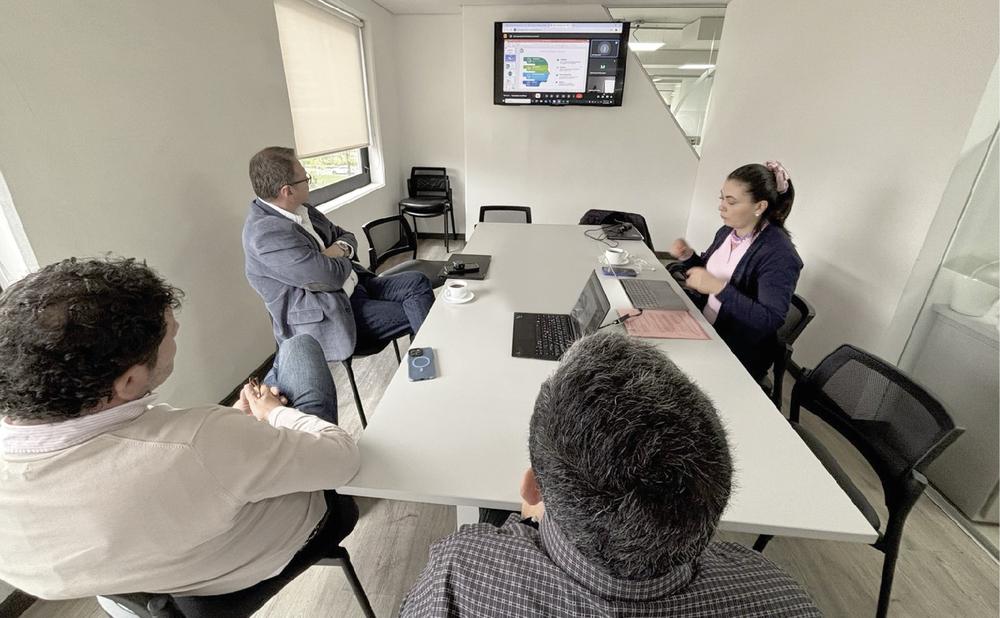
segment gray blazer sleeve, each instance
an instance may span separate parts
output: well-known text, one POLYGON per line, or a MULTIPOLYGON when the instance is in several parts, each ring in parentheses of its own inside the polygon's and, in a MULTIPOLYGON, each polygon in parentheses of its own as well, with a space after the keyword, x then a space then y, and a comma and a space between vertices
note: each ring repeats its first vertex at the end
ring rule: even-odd
MULTIPOLYGON (((282 229, 265 230, 253 239, 254 249, 263 264, 267 265, 268 275, 284 284, 314 292, 332 292, 341 290, 345 282, 353 270, 350 260, 346 257, 330 258, 317 251, 314 245, 302 234, 294 230, 282 229)), ((348 233, 349 241, 356 248, 356 239, 348 233)))
POLYGON ((353 255, 357 255, 358 244, 354 234, 334 224, 330 224, 333 226, 333 232, 334 242, 346 242, 353 248, 353 255))

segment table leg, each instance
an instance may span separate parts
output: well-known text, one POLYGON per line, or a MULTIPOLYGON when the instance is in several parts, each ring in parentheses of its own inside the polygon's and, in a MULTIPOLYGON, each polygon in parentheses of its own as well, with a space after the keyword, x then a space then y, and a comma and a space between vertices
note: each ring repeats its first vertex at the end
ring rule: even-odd
POLYGON ((477 507, 461 506, 456 506, 457 527, 460 527, 464 524, 474 524, 479 522, 479 510, 477 507))

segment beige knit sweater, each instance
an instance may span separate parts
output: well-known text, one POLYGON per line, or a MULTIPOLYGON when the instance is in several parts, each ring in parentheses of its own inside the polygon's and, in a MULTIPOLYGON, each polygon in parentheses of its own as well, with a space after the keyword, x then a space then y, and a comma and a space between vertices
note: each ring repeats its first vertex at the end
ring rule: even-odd
POLYGON ((241 590, 273 575, 295 555, 326 510, 322 489, 338 488, 352 478, 359 466, 359 451, 350 436, 336 426, 289 408, 280 408, 268 424, 228 407, 177 409, 158 404, 134 420, 76 446, 50 453, 31 455, 4 455, 0 462, 0 579, 46 600, 130 592, 212 595, 241 590))

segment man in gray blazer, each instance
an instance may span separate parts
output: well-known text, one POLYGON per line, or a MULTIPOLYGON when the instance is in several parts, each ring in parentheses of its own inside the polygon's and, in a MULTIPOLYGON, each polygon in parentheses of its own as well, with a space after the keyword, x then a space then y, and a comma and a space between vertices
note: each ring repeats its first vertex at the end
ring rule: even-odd
POLYGON ((249 165, 250 180, 257 197, 251 202, 242 237, 245 256, 245 270, 248 281, 263 299, 271 316, 276 340, 280 342, 298 334, 309 334, 321 343, 327 361, 339 361, 351 357, 356 347, 364 347, 377 341, 417 332, 434 300, 431 283, 424 274, 414 272, 378 277, 352 260, 357 251, 357 241, 353 234, 333 224, 315 208, 307 203, 309 178, 291 148, 268 147, 255 154, 249 165))

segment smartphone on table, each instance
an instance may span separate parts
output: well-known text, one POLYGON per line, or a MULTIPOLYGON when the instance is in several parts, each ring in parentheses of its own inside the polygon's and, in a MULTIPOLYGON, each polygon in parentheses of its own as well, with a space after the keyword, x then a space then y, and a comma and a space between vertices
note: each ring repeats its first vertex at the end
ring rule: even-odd
POLYGON ((602 269, 604 275, 616 277, 637 277, 637 271, 633 269, 629 268, 613 266, 603 266, 602 269))
POLYGON ((413 348, 408 351, 407 356, 408 373, 410 381, 418 381, 436 378, 435 358, 433 349, 429 347, 422 348, 413 348))

